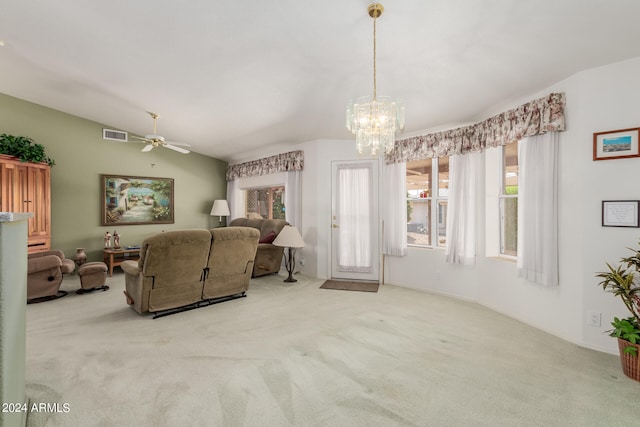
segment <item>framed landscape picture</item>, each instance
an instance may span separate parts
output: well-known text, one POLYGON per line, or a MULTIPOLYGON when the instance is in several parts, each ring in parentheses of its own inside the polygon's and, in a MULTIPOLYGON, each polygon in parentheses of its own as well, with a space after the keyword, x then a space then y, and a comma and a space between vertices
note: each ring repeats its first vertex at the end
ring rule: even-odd
POLYGON ((626 158, 636 157, 640 157, 640 153, 638 141, 639 132, 640 128, 632 128, 613 131, 594 133, 593 140, 593 160, 602 160, 626 158))
POLYGON ((170 178, 161 178, 117 175, 106 175, 101 176, 101 189, 102 211, 101 226, 120 225, 163 224, 174 223, 174 180, 170 178))

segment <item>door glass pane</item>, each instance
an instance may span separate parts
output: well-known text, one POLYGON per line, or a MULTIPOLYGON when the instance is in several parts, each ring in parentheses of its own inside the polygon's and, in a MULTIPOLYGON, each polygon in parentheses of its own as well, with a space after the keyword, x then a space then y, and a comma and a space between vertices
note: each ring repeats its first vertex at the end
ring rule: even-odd
POLYGON ((337 211, 339 220, 337 253, 338 271, 351 272, 372 272, 371 231, 372 190, 371 179, 371 169, 367 167, 355 168, 338 168, 338 202, 337 211))

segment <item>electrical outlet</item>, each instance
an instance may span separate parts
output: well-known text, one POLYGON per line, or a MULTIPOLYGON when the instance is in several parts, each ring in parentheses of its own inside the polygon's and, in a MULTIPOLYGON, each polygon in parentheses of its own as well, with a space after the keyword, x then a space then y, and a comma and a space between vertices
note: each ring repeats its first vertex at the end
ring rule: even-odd
POLYGON ((440 280, 441 277, 440 272, 441 271, 436 271, 436 280, 440 280))
POLYGON ((305 261, 304 259, 300 259, 299 262, 300 266, 304 266, 305 265, 305 261))
POLYGON ((589 311, 587 314, 587 324, 591 326, 600 327, 601 325, 601 312, 589 311))

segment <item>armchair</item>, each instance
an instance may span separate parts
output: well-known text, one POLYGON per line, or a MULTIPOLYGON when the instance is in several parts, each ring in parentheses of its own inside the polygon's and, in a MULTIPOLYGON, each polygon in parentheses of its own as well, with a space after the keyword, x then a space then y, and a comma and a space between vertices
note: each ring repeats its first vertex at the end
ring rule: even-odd
POLYGON ((62 275, 72 273, 75 268, 75 264, 73 260, 65 258, 64 253, 58 250, 29 254, 28 259, 27 294, 27 303, 32 303, 41 302, 62 297, 68 294, 64 291, 59 290, 62 280, 62 275))
POLYGON ((229 227, 251 227, 257 229, 260 233, 260 238, 253 266, 252 277, 257 277, 279 272, 282 263, 284 248, 272 244, 272 243, 285 226, 290 224, 282 219, 259 219, 237 218, 229 222, 229 227))

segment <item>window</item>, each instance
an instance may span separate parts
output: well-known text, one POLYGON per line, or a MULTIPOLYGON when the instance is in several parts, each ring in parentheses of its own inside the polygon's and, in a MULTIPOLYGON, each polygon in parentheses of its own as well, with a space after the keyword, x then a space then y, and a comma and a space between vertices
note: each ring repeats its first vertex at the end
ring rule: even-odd
POLYGON ((501 147, 502 152, 501 173, 501 181, 499 199, 500 225, 500 254, 504 255, 513 256, 517 256, 517 242, 518 226, 517 222, 518 210, 518 143, 516 142, 501 147))
POLYGON ((449 182, 449 160, 447 156, 442 158, 421 160, 408 162, 406 167, 407 193, 407 241, 409 245, 420 246, 437 246, 444 247, 446 243, 446 228, 447 202, 449 182), (431 212, 437 212, 434 218, 431 212))
POLYGON ((245 191, 246 199, 246 208, 245 217, 250 218, 281 219, 285 219, 284 190, 284 186, 276 186, 278 187, 258 188, 248 189, 245 191))

